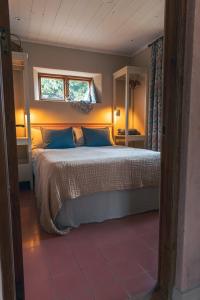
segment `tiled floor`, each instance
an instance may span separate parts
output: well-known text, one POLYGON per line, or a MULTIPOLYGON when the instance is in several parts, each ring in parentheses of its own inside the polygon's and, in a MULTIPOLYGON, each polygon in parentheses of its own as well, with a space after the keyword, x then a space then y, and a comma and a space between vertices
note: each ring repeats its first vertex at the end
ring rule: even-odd
POLYGON ((133 295, 146 293, 153 288, 156 282, 157 271, 158 247, 158 213, 154 212, 128 217, 118 220, 107 221, 100 224, 93 224, 83 225, 78 228, 71 231, 68 235, 62 236, 49 235, 41 230, 38 224, 37 213, 35 207, 35 200, 33 194, 29 191, 23 191, 21 194, 21 209, 23 240, 23 246, 26 300, 125 300, 130 299, 133 295))

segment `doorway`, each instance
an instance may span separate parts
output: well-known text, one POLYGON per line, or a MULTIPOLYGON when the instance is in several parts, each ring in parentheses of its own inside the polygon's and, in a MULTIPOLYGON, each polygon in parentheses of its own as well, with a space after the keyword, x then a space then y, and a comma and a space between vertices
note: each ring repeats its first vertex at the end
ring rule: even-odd
POLYGON ((177 229, 178 195, 178 188, 174 189, 174 182, 178 185, 179 173, 173 171, 179 167, 179 155, 181 131, 181 118, 177 120, 177 115, 181 115, 182 101, 182 94, 180 90, 182 91, 182 77, 178 75, 183 73, 184 47, 178 46, 184 44, 185 34, 184 32, 179 32, 178 28, 185 28, 186 8, 186 2, 178 1, 176 4, 171 1, 167 1, 166 10, 166 23, 165 36, 166 40, 165 59, 165 84, 164 93, 165 113, 170 111, 170 118, 166 117, 164 121, 163 142, 162 178, 162 185, 161 192, 162 200, 160 229, 161 227, 160 240, 160 256, 159 275, 160 299, 165 297, 170 297, 173 284, 176 258, 176 247, 174 247, 174 243, 176 244, 177 229), (173 20, 177 26, 175 31, 170 30, 173 20), (170 99, 172 98, 176 99, 175 106, 171 107, 170 99), (173 141, 170 147, 166 142, 167 138, 173 141), (170 91, 165 87, 170 86, 174 87, 170 91), (177 11, 177 6, 183 8, 177 11), (171 179, 166 182, 166 177, 171 179), (173 203, 174 210, 171 209, 173 203), (178 56, 179 60, 175 61, 178 56), (167 248, 166 243, 168 243, 167 248))

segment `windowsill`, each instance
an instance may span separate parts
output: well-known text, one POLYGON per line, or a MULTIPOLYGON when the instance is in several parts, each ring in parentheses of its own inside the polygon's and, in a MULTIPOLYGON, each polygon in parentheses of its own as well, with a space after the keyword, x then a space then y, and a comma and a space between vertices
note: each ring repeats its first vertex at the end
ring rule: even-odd
POLYGON ((50 99, 46 100, 48 99, 34 99, 34 101, 41 102, 48 102, 49 103, 54 102, 59 103, 57 102, 62 103, 69 103, 67 101, 63 100, 50 99))
MULTIPOLYGON (((35 99, 33 100, 39 102, 43 102, 47 103, 45 102, 52 103, 67 103, 65 104, 72 103, 80 103, 80 101, 71 101, 59 100, 51 99, 53 100, 48 99, 50 100, 42 99, 35 99)), ((95 103, 91 103, 93 104, 98 104, 101 102, 97 102, 95 103)), ((90 102, 84 102, 89 104, 90 104, 90 102)))

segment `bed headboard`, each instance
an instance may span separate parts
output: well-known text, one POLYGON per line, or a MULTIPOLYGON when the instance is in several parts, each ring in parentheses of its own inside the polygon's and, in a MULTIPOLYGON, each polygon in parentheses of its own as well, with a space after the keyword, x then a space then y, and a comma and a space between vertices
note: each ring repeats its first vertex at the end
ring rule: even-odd
POLYGON ((100 128, 109 127, 112 134, 113 134, 113 124, 111 123, 31 123, 31 128, 39 128, 41 127, 55 129, 61 129, 71 127, 83 127, 96 128, 100 128))
POLYGON ((54 129, 52 128, 58 129, 72 127, 82 127, 99 128, 107 127, 112 128, 113 126, 113 124, 111 123, 31 123, 31 127, 34 128, 44 127, 45 128, 49 128, 54 129))

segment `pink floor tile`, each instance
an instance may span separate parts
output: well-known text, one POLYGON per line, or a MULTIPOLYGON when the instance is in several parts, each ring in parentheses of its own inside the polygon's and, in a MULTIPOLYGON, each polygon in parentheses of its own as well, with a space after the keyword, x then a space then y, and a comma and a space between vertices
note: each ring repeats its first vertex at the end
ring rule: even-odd
POLYGON ((95 300, 127 300, 128 298, 128 294, 125 289, 119 283, 112 281, 106 281, 103 285, 98 283, 94 286, 93 287, 94 294, 95 296, 95 300))
POLYGON ((93 300, 94 298, 92 290, 90 286, 83 273, 80 270, 75 273, 70 274, 72 273, 69 272, 60 276, 55 277, 54 280, 54 284, 56 291, 57 299, 62 300, 80 300, 78 299, 85 300, 93 300))
POLYGON ((29 281, 31 282, 48 281, 50 277, 49 267, 46 260, 46 254, 44 250, 40 247, 37 247, 33 248, 23 249, 24 272, 25 278, 29 281))
POLYGON ((49 268, 50 275, 53 276, 59 275, 64 273, 70 269, 72 272, 74 269, 75 261, 70 248, 67 248, 66 244, 64 240, 65 239, 59 238, 61 239, 56 239, 56 241, 50 240, 52 239, 44 241, 42 246, 44 249, 46 253, 46 257, 45 258, 49 268))
POLYGON ((38 218, 35 206, 33 194, 26 191, 22 196, 22 205, 21 209, 22 221, 23 249, 25 282, 26 300, 41 300, 45 299, 52 300, 128 300, 130 295, 135 295, 146 292, 154 287, 157 278, 158 254, 158 213, 154 212, 139 215, 131 216, 118 220, 112 220, 101 223, 83 225, 76 229, 72 229, 68 235, 62 236, 51 235, 44 232, 38 224, 38 218))
POLYGON ((121 284, 125 289, 127 292, 129 296, 134 296, 147 293, 155 287, 156 283, 157 282, 153 279, 147 274, 143 273, 136 277, 130 278, 127 280, 122 281, 121 284))
POLYGON ((106 282, 113 282, 117 281, 114 278, 113 273, 110 268, 110 266, 106 263, 102 264, 101 262, 97 261, 98 262, 94 262, 83 269, 83 272, 84 274, 91 286, 104 285, 108 283, 106 282))
POLYGON ((27 283, 25 280, 25 299, 28 300, 41 300, 45 299, 52 300, 58 300, 58 298, 56 296, 56 291, 53 286, 51 281, 49 280, 50 281, 45 280, 47 281, 38 281, 36 285, 34 282, 27 283))
POLYGON ((132 258, 131 260, 128 258, 123 258, 114 263, 112 261, 109 265, 110 268, 113 274, 114 278, 121 281, 121 280, 125 280, 131 278, 137 277, 138 276, 144 272, 143 268, 139 265, 136 259, 132 258))
POLYGON ((138 252, 141 247, 139 243, 141 242, 138 239, 134 238, 135 239, 131 239, 121 242, 120 241, 116 244, 105 246, 100 247, 100 250, 102 254, 108 261, 113 262, 121 261, 121 259, 126 258, 135 259, 135 254, 137 249, 138 252))

